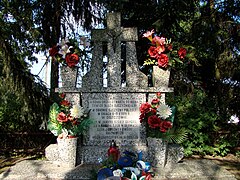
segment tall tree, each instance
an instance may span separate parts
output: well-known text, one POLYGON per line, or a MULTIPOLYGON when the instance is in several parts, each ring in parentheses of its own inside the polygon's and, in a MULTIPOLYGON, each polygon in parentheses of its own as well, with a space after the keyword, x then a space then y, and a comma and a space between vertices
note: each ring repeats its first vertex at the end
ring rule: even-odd
MULTIPOLYGON (((185 73, 175 74, 184 82, 191 82, 192 85, 202 83, 208 92, 214 96, 221 97, 221 94, 230 95, 225 97, 228 103, 223 109, 230 105, 234 111, 238 111, 232 101, 239 102, 236 94, 239 90, 239 43, 239 1, 235 0, 211 0, 205 1, 199 0, 195 1, 189 0, 165 0, 161 1, 155 0, 141 0, 137 1, 129 0, 86 0, 82 1, 70 0, 52 0, 48 1, 44 0, 30 1, 26 0, 16 1, 12 1, 2 0, 0 6, 2 19, 0 20, 2 29, 1 46, 5 51, 4 56, 8 54, 12 55, 5 61, 4 69, 8 69, 19 61, 23 66, 27 67, 25 60, 26 56, 29 60, 34 60, 32 53, 41 50, 46 49, 59 42, 59 39, 66 37, 67 21, 66 17, 71 16, 83 27, 89 31, 93 27, 91 23, 98 23, 102 21, 106 13, 110 11, 117 11, 122 13, 122 26, 138 26, 140 36, 144 31, 154 28, 158 32, 167 37, 171 37, 173 41, 181 42, 193 47, 192 51, 194 52, 201 66, 188 65, 185 73), (214 91, 217 86, 218 91, 217 95, 214 91)), ((57 68, 57 63, 52 65, 56 71, 52 73, 52 93, 57 85, 57 68)), ((139 62, 142 63, 144 55, 138 53, 139 62)), ((138 49, 140 50, 144 42, 138 41, 138 49)), ((221 99, 218 98, 218 106, 221 107, 221 99)), ((13 75, 15 76, 18 71, 15 71, 13 75)), ((13 71, 9 70, 7 74, 13 71)))
MULTIPOLYGON (((239 6, 239 2, 234 0, 230 1, 214 1, 210 0, 200 7, 199 17, 193 22, 192 29, 192 40, 195 46, 198 50, 197 56, 199 60, 202 65, 200 69, 200 73, 201 81, 205 84, 205 88, 211 98, 215 98, 216 102, 216 107, 222 116, 227 115, 226 117, 233 113, 231 109, 229 112, 230 103, 231 104, 235 93, 239 92, 239 79, 235 79, 238 83, 232 86, 233 79, 239 71, 239 40, 240 35, 238 31, 240 25, 238 20, 240 16, 236 11, 237 6, 239 6), (232 7, 230 10, 228 5, 232 7)), ((239 113, 238 109, 233 110, 237 113, 239 113)))
MULTIPOLYGON (((15 93, 23 98, 24 104, 22 107, 26 113, 22 118, 25 121, 33 121, 38 119, 38 122, 46 118, 48 113, 48 90, 40 79, 30 73, 30 67, 32 62, 37 62, 37 58, 33 54, 47 49, 58 42, 60 37, 64 38, 67 33, 62 33, 65 26, 64 16, 68 15, 74 10, 70 8, 74 5, 75 18, 78 20, 85 17, 85 20, 81 22, 85 29, 89 29, 92 21, 96 19, 92 13, 91 4, 96 1, 82 1, 80 4, 74 1, 52 0, 48 1, 44 0, 31 1, 27 0, 15 1, 2 0, 0 3, 0 13, 1 17, 0 22, 1 27, 0 31, 1 35, 0 39, 1 71, 3 85, 5 85, 14 91, 8 94, 15 93)), ((58 86, 58 73, 57 64, 55 61, 52 66, 55 71, 52 72, 52 76, 51 93, 58 86)), ((17 112, 24 114, 21 109, 17 112)))
MULTIPOLYGON (((48 1, 44 0, 39 0, 38 3, 41 6, 38 10, 40 16, 39 23, 43 37, 44 42, 48 48, 52 47, 58 43, 60 39, 64 39, 67 35, 67 31, 71 31, 71 29, 67 29, 69 18, 66 17, 73 17, 75 21, 74 22, 82 26, 84 30, 89 30, 93 27, 93 22, 98 22, 100 18, 100 13, 95 12, 99 12, 96 8, 95 4, 97 3, 96 0, 86 0, 82 1, 66 0, 52 0, 48 1)), ((58 81, 59 77, 58 70, 58 62, 54 61, 51 61, 51 90, 50 88, 51 98, 55 94, 55 90, 58 86, 58 81)))

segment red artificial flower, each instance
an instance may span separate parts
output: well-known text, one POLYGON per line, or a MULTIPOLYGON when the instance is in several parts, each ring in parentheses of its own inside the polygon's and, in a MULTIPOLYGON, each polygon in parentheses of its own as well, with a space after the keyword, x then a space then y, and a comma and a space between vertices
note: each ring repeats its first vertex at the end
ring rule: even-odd
POLYGON ((65 93, 60 93, 59 96, 61 99, 64 99, 66 95, 65 93))
POLYGON ((160 125, 160 130, 161 132, 165 132, 169 129, 172 128, 172 123, 169 121, 162 121, 160 125))
POLYGON ((161 96, 161 92, 157 92, 156 94, 157 98, 160 98, 161 96))
POLYGON ((76 54, 70 54, 70 53, 66 55, 66 62, 69 67, 74 67, 79 61, 79 56, 76 54))
POLYGON ((69 107, 70 106, 70 102, 66 100, 63 100, 59 103, 63 106, 65 106, 69 107))
POLYGON ((153 99, 151 103, 152 104, 157 104, 161 101, 160 100, 156 98, 157 99, 153 99))
POLYGON ((158 56, 157 48, 153 46, 150 46, 149 50, 148 48, 148 54, 151 56, 149 57, 156 58, 157 54, 158 56))
POLYGON ((145 113, 141 113, 139 119, 141 124, 145 119, 145 113))
POLYGON ((155 128, 160 127, 161 119, 157 116, 155 115, 153 115, 148 118, 148 123, 151 128, 155 128))
POLYGON ((146 113, 150 111, 151 105, 147 102, 142 104, 141 103, 140 110, 141 113, 146 113))
POLYGON ((167 67, 168 63, 168 56, 165 54, 160 54, 157 58, 158 62, 158 66, 161 67, 167 67))
POLYGON ((57 120, 60 122, 67 122, 68 121, 68 117, 62 112, 60 112, 57 117, 57 120))
POLYGON ((52 46, 54 47, 50 48, 49 53, 50 56, 54 56, 57 55, 59 50, 57 46, 52 46))
POLYGON ((151 108, 150 112, 155 115, 156 115, 157 111, 157 109, 153 108, 151 108))
POLYGON ((180 48, 178 51, 178 55, 180 59, 184 59, 187 53, 187 50, 184 48, 180 48))
POLYGON ((167 47, 168 50, 171 51, 172 51, 172 47, 173 49, 172 44, 168 44, 167 47))
POLYGON ((148 111, 148 116, 155 115, 156 115, 157 112, 156 107, 155 108, 151 108, 149 112, 148 111))
POLYGON ((157 53, 160 54, 165 51, 165 46, 163 45, 159 45, 156 49, 157 53))

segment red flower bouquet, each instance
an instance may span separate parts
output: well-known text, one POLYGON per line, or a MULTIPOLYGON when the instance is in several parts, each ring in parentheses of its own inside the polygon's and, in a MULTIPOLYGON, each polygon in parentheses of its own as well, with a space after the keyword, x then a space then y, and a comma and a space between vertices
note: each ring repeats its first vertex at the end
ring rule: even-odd
POLYGON ((88 114, 89 112, 86 113, 83 107, 80 106, 75 104, 73 105, 68 101, 64 99, 65 95, 64 94, 60 94, 60 96, 61 100, 59 104, 55 102, 50 108, 48 125, 48 129, 56 136, 58 136, 58 138, 68 138, 73 136, 75 137, 82 134, 85 134, 88 129, 94 122, 93 120, 88 118, 88 114))
POLYGON ((174 117, 175 111, 175 106, 171 107, 165 104, 160 103, 160 98, 159 94, 157 94, 157 98, 152 100, 150 105, 148 102, 141 104, 140 109, 140 116, 139 118, 141 123, 145 125, 147 131, 147 135, 151 137, 156 137, 161 138, 159 137, 164 137, 164 134, 168 132, 173 126, 174 117))
POLYGON ((71 45, 74 43, 66 42, 64 41, 63 43, 56 45, 51 48, 50 48, 49 52, 49 56, 50 56, 55 60, 61 63, 70 67, 71 68, 75 67, 79 62, 80 60, 80 51, 81 51, 78 47, 76 48, 73 46, 71 45))
POLYGON ((157 65, 161 68, 166 68, 170 66, 175 66, 175 62, 183 63, 183 59, 186 57, 187 53, 187 52, 186 48, 181 47, 177 50, 174 49, 171 40, 166 39, 165 37, 159 36, 154 35, 154 30, 150 30, 152 31, 148 31, 142 35, 145 37, 149 39, 151 43, 149 48, 148 51, 147 59, 145 60, 143 65, 157 65))

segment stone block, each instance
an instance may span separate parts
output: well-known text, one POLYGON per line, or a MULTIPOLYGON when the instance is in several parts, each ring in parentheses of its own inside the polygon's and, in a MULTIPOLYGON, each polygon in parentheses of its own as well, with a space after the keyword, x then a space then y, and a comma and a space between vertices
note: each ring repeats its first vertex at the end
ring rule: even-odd
POLYGON ((77 165, 77 161, 78 143, 78 138, 61 139, 57 138, 58 146, 59 159, 58 161, 66 166, 71 167, 75 167, 77 165))
POLYGON ((45 148, 45 156, 47 160, 52 161, 57 161, 59 159, 58 146, 57 144, 51 144, 45 148))
MULTIPOLYGON (((83 146, 79 152, 78 150, 78 154, 80 151, 82 158, 82 163, 87 164, 98 164, 101 160, 105 161, 108 157, 107 153, 109 146, 103 146, 99 147, 95 146, 83 146)), ((142 159, 145 161, 149 160, 147 158, 148 153, 147 148, 146 146, 120 146, 118 148, 120 152, 120 156, 124 156, 124 152, 127 151, 134 153, 136 156, 132 158, 134 159, 132 160, 137 161, 137 157, 137 153, 140 149, 142 152, 142 159)))
POLYGON ((167 141, 166 143, 163 139, 155 138, 147 138, 148 146, 148 161, 151 163, 153 167, 164 167, 166 162, 167 148, 167 141))
POLYGON ((177 144, 170 144, 168 145, 166 163, 168 165, 175 164, 179 162, 183 159, 184 155, 184 148, 181 146, 177 144))

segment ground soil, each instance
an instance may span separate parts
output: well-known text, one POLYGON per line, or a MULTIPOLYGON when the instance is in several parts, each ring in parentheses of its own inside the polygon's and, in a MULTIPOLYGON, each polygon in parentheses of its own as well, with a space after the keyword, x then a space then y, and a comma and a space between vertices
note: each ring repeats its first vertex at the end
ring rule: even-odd
MULTIPOLYGON (((233 174, 234 174, 237 179, 240 180, 240 157, 237 157, 233 155, 229 154, 229 155, 225 157, 221 157, 205 156, 203 157, 195 155, 196 156, 189 157, 185 159, 193 159, 191 160, 198 159, 207 159, 213 161, 217 164, 224 168, 233 174)), ((24 160, 35 159, 39 159, 44 158, 43 156, 41 157, 37 155, 33 156, 26 156, 22 155, 20 156, 16 156, 5 158, 7 157, 1 156, 0 159, 0 173, 4 172, 12 166, 19 162, 24 160)))
POLYGON ((187 158, 188 159, 193 159, 191 160, 198 159, 207 159, 212 161, 224 168, 234 175, 239 180, 240 180, 240 157, 237 157, 231 154, 228 155, 224 157, 220 157, 206 156, 203 157, 195 155, 191 157, 187 158))

